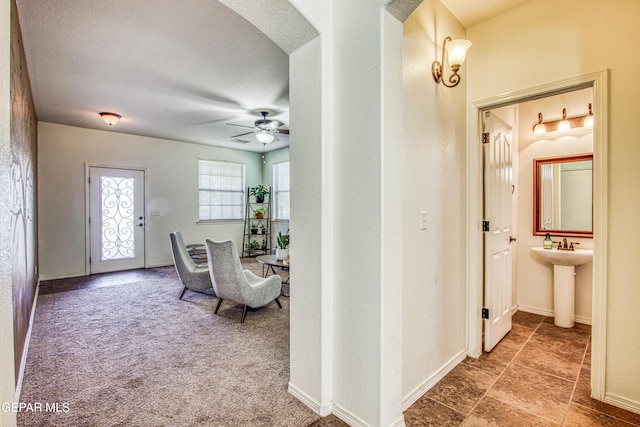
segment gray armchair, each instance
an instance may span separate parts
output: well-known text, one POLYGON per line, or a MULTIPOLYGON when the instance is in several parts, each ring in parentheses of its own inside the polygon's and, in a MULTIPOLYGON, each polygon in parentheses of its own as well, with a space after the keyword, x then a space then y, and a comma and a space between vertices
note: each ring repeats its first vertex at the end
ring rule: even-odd
POLYGON ((244 305, 241 321, 242 324, 245 319, 248 307, 255 308, 261 307, 275 300, 278 306, 282 308, 278 298, 280 294, 282 285, 281 276, 273 275, 267 278, 260 277, 247 270, 242 269, 235 242, 230 240, 219 242, 207 239, 205 243, 211 280, 215 293, 219 299, 214 314, 218 312, 223 300, 227 300, 244 305))
POLYGON ((187 289, 198 292, 202 292, 213 288, 207 265, 198 265, 194 262, 189 254, 185 245, 180 230, 170 233, 171 248, 174 264, 178 275, 184 287, 179 298, 181 300, 187 289))

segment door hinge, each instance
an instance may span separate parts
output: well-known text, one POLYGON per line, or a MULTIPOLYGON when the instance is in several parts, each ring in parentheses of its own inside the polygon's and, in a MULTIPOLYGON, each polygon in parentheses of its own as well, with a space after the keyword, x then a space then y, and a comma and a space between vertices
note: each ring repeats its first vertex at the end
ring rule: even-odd
POLYGON ((93 263, 92 262, 92 258, 90 255, 89 260, 89 264, 93 263))
POLYGON ((487 220, 483 220, 482 223, 482 230, 483 232, 487 232, 490 231, 490 222, 487 220))
POLYGON ((489 309, 487 308, 482 308, 482 318, 485 319, 489 319, 489 309))
POLYGON ((485 144, 489 142, 489 133, 482 133, 482 144, 485 144))

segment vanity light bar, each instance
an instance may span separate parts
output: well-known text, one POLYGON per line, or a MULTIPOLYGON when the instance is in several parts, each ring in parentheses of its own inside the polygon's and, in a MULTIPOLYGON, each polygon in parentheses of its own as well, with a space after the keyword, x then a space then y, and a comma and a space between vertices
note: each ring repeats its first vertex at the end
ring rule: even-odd
POLYGON ((550 132, 554 132, 558 131, 558 126, 563 120, 569 121, 570 129, 581 128, 589 128, 593 126, 593 120, 592 105, 590 102, 589 107, 589 112, 586 114, 570 118, 566 117, 566 109, 563 107, 563 116, 562 118, 550 121, 543 121, 542 117, 542 113, 538 113, 538 121, 535 122, 532 127, 533 133, 536 135, 544 134, 550 132))

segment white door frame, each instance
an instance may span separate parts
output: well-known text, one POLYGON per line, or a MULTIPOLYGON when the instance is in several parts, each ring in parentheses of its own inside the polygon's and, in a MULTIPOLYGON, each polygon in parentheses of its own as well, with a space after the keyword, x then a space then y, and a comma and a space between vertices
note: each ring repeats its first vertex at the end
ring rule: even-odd
POLYGON ((148 220, 149 216, 147 211, 148 203, 148 171, 146 167, 126 166, 109 164, 93 163, 85 163, 85 175, 84 179, 85 187, 85 275, 90 275, 91 268, 90 264, 91 246, 91 228, 88 219, 91 214, 90 207, 90 187, 89 183, 90 171, 92 167, 100 168, 132 170, 142 171, 144 174, 144 197, 145 227, 144 240, 145 244, 144 263, 144 268, 148 267, 149 230, 148 226, 149 224, 148 220))
POLYGON ((470 103, 468 112, 467 165, 467 306, 467 352, 470 357, 479 357, 482 352, 482 324, 481 313, 483 297, 482 206, 483 201, 482 176, 481 115, 483 111, 581 88, 591 87, 593 91, 594 126, 593 131, 594 144, 593 173, 594 196, 593 213, 593 249, 594 253, 592 293, 592 335, 591 394, 594 399, 604 400, 605 393, 606 324, 607 302, 607 205, 608 195, 607 191, 608 81, 608 69, 598 72, 519 91, 509 93, 470 103))

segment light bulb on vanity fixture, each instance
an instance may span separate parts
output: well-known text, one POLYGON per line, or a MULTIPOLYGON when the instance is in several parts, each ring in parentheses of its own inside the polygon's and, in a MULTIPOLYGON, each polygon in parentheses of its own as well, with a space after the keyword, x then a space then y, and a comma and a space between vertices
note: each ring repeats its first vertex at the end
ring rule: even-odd
POLYGON ((588 114, 584 119, 583 123, 583 127, 588 128, 592 128, 593 126, 593 121, 594 121, 592 109, 592 105, 590 102, 588 105, 588 110, 589 110, 588 114))
POLYGON ((558 123, 557 127, 557 131, 561 132, 565 132, 571 129, 571 125, 569 121, 567 119, 566 112, 566 108, 563 108, 562 113, 562 120, 558 123))
POLYGON ((538 121, 533 127, 533 131, 534 135, 536 135, 545 134, 547 131, 546 127, 543 121, 542 113, 538 113, 538 121))
POLYGON ((118 114, 107 112, 100 112, 99 114, 104 122, 110 126, 114 125, 114 124, 118 123, 122 116, 118 114))

